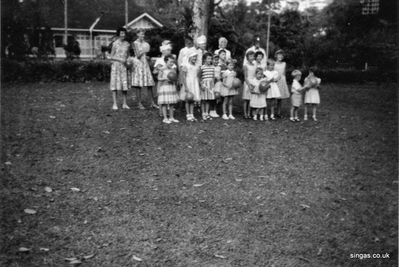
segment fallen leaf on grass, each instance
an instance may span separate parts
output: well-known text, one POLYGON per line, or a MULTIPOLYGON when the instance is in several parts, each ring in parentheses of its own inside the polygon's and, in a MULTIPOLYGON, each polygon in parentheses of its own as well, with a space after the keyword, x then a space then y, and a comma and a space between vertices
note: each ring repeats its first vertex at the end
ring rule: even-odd
POLYGON ((110 132, 106 130, 107 131, 103 131, 104 134, 110 134, 110 132))
POLYGON ((95 255, 94 253, 89 255, 84 256, 82 257, 86 260, 93 258, 95 255))
POLYGON ((213 255, 218 258, 225 259, 228 257, 221 255, 217 254, 213 255))
POLYGON ((205 184, 195 184, 192 186, 196 187, 200 187, 204 185, 205 184))
POLYGON ((226 163, 233 160, 232 158, 227 158, 222 160, 224 161, 222 162, 226 163))
POLYGON ((82 261, 78 259, 74 260, 73 260, 68 263, 71 265, 78 265, 82 264, 82 261))
POLYGON ((133 260, 141 262, 144 261, 142 259, 134 255, 132 257, 133 260))
POLYGON ((57 117, 52 115, 51 115, 49 116, 51 119, 55 119, 57 117))
POLYGON ((284 192, 280 192, 281 195, 285 196, 288 195, 284 192))
POLYGON ((310 208, 310 206, 305 204, 300 204, 300 206, 304 209, 310 208))
POLYGON ((70 189, 74 192, 80 192, 81 190, 79 188, 73 187, 70 189))
POLYGON ((39 250, 42 251, 47 252, 51 249, 47 248, 40 247, 39 250))
POLYGON ((31 214, 32 215, 37 213, 36 210, 30 209, 24 209, 24 212, 28 214, 31 214))
POLYGON ((320 247, 317 253, 318 256, 321 255, 322 251, 322 247, 321 249, 320 247))
POLYGON ((17 250, 20 252, 29 252, 31 249, 25 247, 21 247, 17 250))
POLYGON ((44 189, 46 192, 51 193, 53 191, 51 187, 46 186, 44 189))
POLYGON ((7 161, 6 160, 5 165, 11 165, 13 164, 9 161, 7 161))
POLYGON ((235 179, 236 182, 241 182, 243 180, 241 179, 235 179))

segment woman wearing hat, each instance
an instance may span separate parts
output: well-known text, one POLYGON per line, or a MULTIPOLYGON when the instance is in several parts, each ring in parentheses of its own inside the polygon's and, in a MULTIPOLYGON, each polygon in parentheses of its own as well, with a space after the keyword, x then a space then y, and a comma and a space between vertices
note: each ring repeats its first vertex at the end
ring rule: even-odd
POLYGON ((196 41, 196 46, 197 50, 196 51, 198 55, 198 56, 197 60, 196 65, 200 67, 201 65, 202 67, 202 60, 203 56, 207 51, 206 52, 207 39, 205 35, 202 35, 198 37, 196 41))
MULTIPOLYGON (((254 45, 248 49, 247 48, 245 55, 250 51, 256 52, 255 53, 259 51, 263 53, 265 56, 262 60, 262 66, 266 66, 266 53, 265 49, 261 48, 260 45, 260 37, 258 36, 256 36, 254 40, 254 45)), ((243 65, 245 65, 247 64, 247 60, 245 56, 244 59, 243 65)))
POLYGON ((280 91, 280 96, 277 100, 277 108, 276 113, 277 117, 281 117, 281 113, 282 99, 286 99, 290 98, 290 93, 287 85, 286 78, 286 62, 283 61, 284 57, 284 53, 283 50, 277 50, 275 53, 275 57, 276 59, 275 63, 274 68, 279 74, 280 78, 277 82, 278 87, 280 91))
POLYGON ((134 63, 134 69, 132 73, 132 87, 136 88, 136 92, 138 104, 139 109, 145 109, 141 101, 141 88, 146 87, 151 98, 151 107, 158 108, 154 101, 154 95, 153 97, 152 87, 155 84, 152 75, 147 58, 146 54, 150 51, 150 45, 144 40, 145 34, 144 29, 139 29, 137 33, 138 38, 132 44, 135 54, 137 60, 134 63))
POLYGON ((230 60, 231 58, 231 53, 227 48, 228 40, 224 37, 220 37, 218 41, 219 47, 219 49, 215 50, 214 53, 216 55, 220 54, 219 53, 219 51, 224 50, 226 53, 226 60, 230 60))

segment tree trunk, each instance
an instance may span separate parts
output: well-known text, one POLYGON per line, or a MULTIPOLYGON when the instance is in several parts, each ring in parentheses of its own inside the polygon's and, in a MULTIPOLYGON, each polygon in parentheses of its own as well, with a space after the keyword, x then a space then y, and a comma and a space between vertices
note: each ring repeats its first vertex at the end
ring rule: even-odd
POLYGON ((193 18, 194 34, 194 38, 196 38, 201 35, 205 35, 207 37, 208 32, 208 28, 210 16, 210 8, 213 3, 213 0, 196 0, 194 1, 193 12, 193 18))

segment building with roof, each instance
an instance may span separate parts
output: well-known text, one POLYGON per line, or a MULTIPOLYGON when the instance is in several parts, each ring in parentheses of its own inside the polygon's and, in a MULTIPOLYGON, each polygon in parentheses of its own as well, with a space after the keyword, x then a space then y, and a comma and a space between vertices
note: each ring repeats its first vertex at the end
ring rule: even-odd
MULTIPOLYGON (((92 58, 101 53, 101 46, 107 46, 111 43, 118 25, 117 22, 110 20, 105 17, 100 17, 98 21, 94 20, 90 25, 79 25, 79 23, 72 22, 70 27, 67 28, 67 33, 68 39, 74 38, 75 40, 79 42, 81 52, 80 57, 84 59, 92 58)), ((124 26, 129 31, 135 30, 140 28, 148 30, 155 28, 163 27, 162 23, 154 17, 147 13, 142 13, 124 26)), ((59 24, 63 24, 63 17, 62 20, 58 20, 58 25, 49 26, 53 33, 55 53, 55 58, 65 58, 66 56, 64 49, 65 28, 59 24)))

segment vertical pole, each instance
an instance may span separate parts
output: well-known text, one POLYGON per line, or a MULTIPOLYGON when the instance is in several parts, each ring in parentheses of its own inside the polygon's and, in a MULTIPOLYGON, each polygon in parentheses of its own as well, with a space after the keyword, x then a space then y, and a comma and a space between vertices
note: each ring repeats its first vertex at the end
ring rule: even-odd
POLYGON ((67 44, 68 39, 67 34, 68 36, 68 29, 67 31, 68 26, 67 11, 67 4, 68 0, 64 0, 64 43, 67 44))
POLYGON ((270 0, 268 0, 268 17, 267 32, 266 49, 266 62, 269 58, 269 48, 270 32, 271 15, 271 9, 270 0))
POLYGON ((128 0, 125 0, 125 27, 128 23, 128 0))

